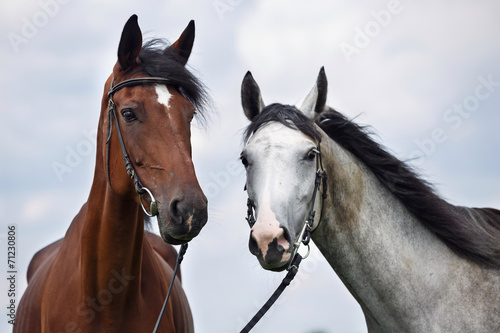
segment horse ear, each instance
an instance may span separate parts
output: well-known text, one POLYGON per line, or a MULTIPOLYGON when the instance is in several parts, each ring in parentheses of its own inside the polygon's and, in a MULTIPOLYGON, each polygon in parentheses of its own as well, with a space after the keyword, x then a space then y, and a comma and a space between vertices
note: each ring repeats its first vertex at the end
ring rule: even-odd
POLYGON ((325 72, 324 67, 322 67, 318 75, 316 83, 313 88, 307 96, 299 109, 309 118, 314 120, 317 114, 318 115, 324 110, 326 105, 327 89, 328 84, 325 72))
POLYGON ((138 64, 138 57, 141 51, 142 47, 142 33, 139 27, 138 23, 138 19, 137 15, 132 15, 126 23, 122 32, 122 33, 118 49, 118 60, 121 66, 122 70, 126 70, 138 64))
POLYGON ((245 114, 247 118, 251 121, 261 112, 265 105, 261 96, 260 88, 254 79, 250 71, 248 71, 245 76, 242 83, 241 90, 241 96, 242 106, 245 114))
POLYGON ((174 53, 178 55, 178 60, 182 65, 186 64, 191 53, 194 41, 195 35, 195 25, 194 20, 191 20, 188 25, 182 33, 178 40, 176 41, 169 47, 165 51, 165 55, 173 51, 174 53))

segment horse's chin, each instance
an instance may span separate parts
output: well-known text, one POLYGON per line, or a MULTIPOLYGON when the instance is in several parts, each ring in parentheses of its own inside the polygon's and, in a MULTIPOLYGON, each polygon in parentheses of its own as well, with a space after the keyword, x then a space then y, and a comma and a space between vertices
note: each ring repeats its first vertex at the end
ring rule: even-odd
POLYGON ((162 218, 161 213, 158 217, 158 224, 160 235, 165 242, 169 244, 175 245, 179 245, 187 243, 199 234, 200 229, 190 230, 183 226, 171 227, 172 223, 163 218, 162 218))
POLYGON ((267 268, 267 270, 275 272, 279 272, 283 271, 288 267, 288 263, 285 263, 283 266, 271 268, 267 268))
POLYGON ((164 241, 169 244, 174 245, 181 245, 189 242, 192 238, 187 240, 183 239, 178 239, 171 236, 165 233, 160 233, 161 236, 164 241))
POLYGON ((259 262, 262 268, 265 268, 263 269, 276 272, 280 272, 283 271, 287 268, 289 264, 289 260, 285 261, 283 261, 283 260, 277 263, 269 263, 263 260, 259 260, 259 262))

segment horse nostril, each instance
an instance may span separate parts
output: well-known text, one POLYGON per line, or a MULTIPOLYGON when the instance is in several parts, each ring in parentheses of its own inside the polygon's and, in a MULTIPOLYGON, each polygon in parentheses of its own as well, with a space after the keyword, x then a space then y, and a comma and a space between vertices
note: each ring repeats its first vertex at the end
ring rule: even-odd
POLYGON ((207 203, 205 197, 201 198, 200 196, 197 197, 193 195, 188 197, 186 196, 182 196, 176 197, 171 199, 169 207, 169 214, 172 221, 176 224, 180 224, 187 223, 193 227, 200 228, 204 226, 207 220, 207 203))
POLYGON ((253 235, 253 231, 251 231, 249 239, 249 249, 252 254, 256 256, 260 253, 257 242, 254 237, 253 235))
POLYGON ((288 228, 283 228, 283 232, 281 236, 278 241, 278 245, 279 244, 284 248, 285 252, 288 251, 289 248, 292 244, 292 240, 289 231, 286 229, 288 228))
POLYGON ((268 249, 266 253, 264 258, 266 262, 271 263, 281 262, 283 255, 285 251, 284 247, 280 244, 278 242, 278 238, 274 238, 272 242, 268 244, 268 249))
POLYGON ((182 220, 182 218, 179 210, 179 206, 180 200, 178 199, 173 199, 170 204, 170 213, 171 215, 174 219, 176 221, 182 220))

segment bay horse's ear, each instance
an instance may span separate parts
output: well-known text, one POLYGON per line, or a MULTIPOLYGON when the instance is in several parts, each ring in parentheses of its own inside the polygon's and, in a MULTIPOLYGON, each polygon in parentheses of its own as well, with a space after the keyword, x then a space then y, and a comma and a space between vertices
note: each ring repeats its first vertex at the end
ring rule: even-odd
POLYGON ((165 50, 165 54, 168 54, 173 51, 174 53, 178 55, 178 61, 184 66, 187 62, 191 53, 194 41, 195 35, 195 25, 194 20, 191 20, 188 25, 182 33, 178 40, 176 41, 169 47, 165 50))
POLYGON ((265 105, 261 96, 260 88, 254 79, 250 71, 248 71, 245 76, 242 83, 241 90, 241 96, 242 106, 245 114, 247 118, 251 121, 261 112, 265 105))
POLYGON ((122 70, 127 70, 132 67, 137 66, 138 62, 138 57, 141 51, 142 47, 142 33, 139 27, 138 23, 138 19, 137 15, 132 15, 126 23, 122 32, 122 33, 118 49, 118 60, 122 70))
POLYGON ((316 83, 313 88, 304 100, 300 108, 299 109, 310 119, 314 120, 316 116, 320 114, 324 110, 326 105, 327 89, 328 84, 325 72, 324 67, 322 67, 318 75, 316 83))

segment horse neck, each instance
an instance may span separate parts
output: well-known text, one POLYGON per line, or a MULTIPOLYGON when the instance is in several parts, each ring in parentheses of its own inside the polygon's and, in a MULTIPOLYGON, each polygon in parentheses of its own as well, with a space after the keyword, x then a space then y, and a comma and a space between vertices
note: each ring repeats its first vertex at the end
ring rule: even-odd
MULTIPOLYGON (((84 279, 84 293, 94 295, 98 291, 108 288, 110 281, 116 280, 117 275, 122 276, 126 275, 133 282, 127 283, 130 288, 140 287, 144 229, 144 215, 138 204, 133 200, 115 193, 108 184, 106 173, 105 158, 105 120, 107 112, 104 101, 100 119, 97 138, 97 151, 94 177, 84 216, 81 220, 81 264, 83 276, 96 278, 84 279)), ((125 174, 125 165, 122 170, 125 174)), ((118 139, 113 136, 112 140, 118 139)))
POLYGON ((424 288, 437 288, 436 281, 429 281, 433 274, 444 270, 447 264, 457 264, 458 260, 445 245, 429 232, 373 174, 369 169, 348 152, 327 137, 322 139, 322 149, 323 161, 328 175, 329 191, 321 224, 313 235, 315 243, 362 307, 365 312, 387 313, 388 317, 409 309, 398 303, 409 299, 418 302, 419 298, 429 294, 429 290, 422 292, 424 288))

